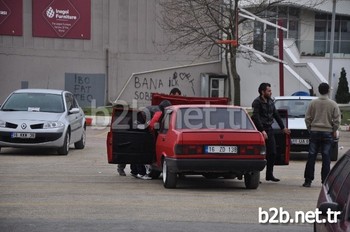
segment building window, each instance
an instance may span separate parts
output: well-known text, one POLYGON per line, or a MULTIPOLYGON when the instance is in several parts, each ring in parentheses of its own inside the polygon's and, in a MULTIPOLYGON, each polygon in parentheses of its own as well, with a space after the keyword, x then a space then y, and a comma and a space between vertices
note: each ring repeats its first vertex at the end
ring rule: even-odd
MULTIPOLYGON (((316 13, 315 18, 315 25, 314 48, 314 54, 323 56, 326 53, 330 53, 331 29, 331 24, 332 22, 330 14, 316 13)), ((350 54, 350 17, 337 16, 335 22, 334 48, 333 53, 341 53, 350 54)))
MULTIPOLYGON (((272 23, 277 24, 279 19, 282 19, 282 26, 288 29, 288 32, 283 31, 284 38, 293 39, 297 42, 299 34, 299 10, 300 9, 286 6, 279 6, 266 11, 259 15, 261 17, 267 20, 272 23)), ((253 45, 254 49, 265 52, 270 55, 274 55, 274 48, 276 45, 276 38, 278 38, 278 29, 274 27, 258 22, 255 22, 254 37, 254 41, 253 45)))

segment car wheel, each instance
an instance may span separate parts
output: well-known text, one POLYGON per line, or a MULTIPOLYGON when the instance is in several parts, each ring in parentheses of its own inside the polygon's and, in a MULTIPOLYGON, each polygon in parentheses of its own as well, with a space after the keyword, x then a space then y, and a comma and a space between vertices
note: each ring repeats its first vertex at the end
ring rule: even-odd
POLYGON ((260 172, 258 171, 253 171, 255 172, 251 172, 244 175, 244 179, 245 185, 247 189, 257 189, 259 185, 260 181, 260 172))
POLYGON ((174 188, 176 187, 177 177, 176 173, 171 173, 168 168, 166 160, 164 158, 163 163, 162 175, 163 177, 163 184, 165 188, 174 188))
POLYGON ((338 142, 334 142, 332 146, 331 155, 331 161, 336 161, 338 158, 338 142))
POLYGON ((75 148, 78 149, 84 149, 86 140, 86 127, 84 127, 83 132, 81 138, 81 140, 77 141, 79 142, 74 143, 75 148))
POLYGON ((58 154, 63 155, 68 155, 70 142, 70 135, 68 131, 67 133, 64 140, 63 146, 58 149, 58 154))

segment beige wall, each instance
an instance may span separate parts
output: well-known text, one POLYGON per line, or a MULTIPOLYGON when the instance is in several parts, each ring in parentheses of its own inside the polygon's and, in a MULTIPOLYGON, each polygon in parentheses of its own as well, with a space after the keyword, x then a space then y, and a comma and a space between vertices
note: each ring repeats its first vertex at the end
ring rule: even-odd
MULTIPOLYGON (((91 40, 86 40, 32 37, 32 1, 24 0, 23 36, 16 37, 10 36, 0 36, 0 105, 9 93, 21 87, 21 81, 29 81, 29 88, 54 88, 61 89, 65 87, 64 81, 65 73, 75 73, 104 74, 108 75, 108 99, 114 100, 131 74, 137 72, 218 59, 216 57, 206 60, 196 60, 193 56, 187 55, 185 51, 169 54, 164 52, 164 47, 158 46, 165 43, 166 37, 156 22, 156 16, 160 10, 156 0, 91 0, 91 40)), ((220 65, 216 66, 219 71, 220 65)))

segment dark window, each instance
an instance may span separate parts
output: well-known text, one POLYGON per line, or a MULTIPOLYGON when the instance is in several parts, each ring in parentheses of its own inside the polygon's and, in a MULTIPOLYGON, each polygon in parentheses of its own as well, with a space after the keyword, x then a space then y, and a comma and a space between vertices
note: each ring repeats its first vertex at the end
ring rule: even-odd
POLYGON ((67 106, 67 109, 68 111, 72 109, 74 104, 73 97, 71 94, 66 93, 65 97, 67 106))
POLYGON ((330 174, 328 180, 327 179, 327 184, 329 188, 329 194, 334 201, 337 198, 339 191, 342 186, 342 185, 349 173, 349 169, 347 165, 350 165, 350 164, 347 159, 342 159, 342 162, 338 162, 335 168, 333 168, 334 171, 330 174))
POLYGON ((169 112, 166 112, 164 117, 160 125, 160 129, 159 132, 160 134, 164 134, 167 133, 168 130, 170 125, 170 122, 172 111, 167 111, 169 112))
POLYGON ((345 169, 347 172, 347 176, 340 189, 339 193, 337 197, 336 202, 341 205, 341 208, 343 208, 344 204, 345 204, 348 197, 350 193, 350 168, 345 168, 345 169))
POLYGON ((41 112, 62 113, 64 110, 63 103, 61 95, 57 94, 41 93, 13 93, 10 97, 5 103, 2 110, 7 111, 28 111, 41 112))
POLYGON ((176 120, 176 129, 232 129, 253 130, 254 127, 245 111, 241 109, 233 108, 225 108, 203 107, 199 107, 197 108, 182 108, 177 111, 176 120))

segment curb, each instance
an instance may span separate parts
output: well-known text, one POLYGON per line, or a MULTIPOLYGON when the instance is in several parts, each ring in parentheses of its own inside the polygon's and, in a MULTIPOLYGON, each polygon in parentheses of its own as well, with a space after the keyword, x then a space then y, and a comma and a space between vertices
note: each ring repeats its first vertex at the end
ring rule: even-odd
POLYGON ((110 116, 86 116, 86 125, 89 126, 102 126, 100 127, 110 126, 111 118, 110 116))
POLYGON ((340 125, 339 130, 342 131, 350 131, 350 126, 348 125, 340 125))

